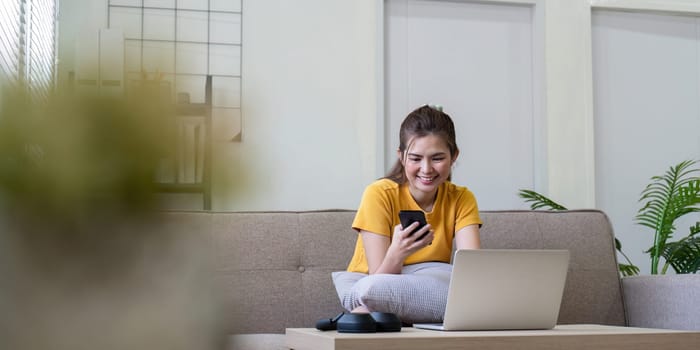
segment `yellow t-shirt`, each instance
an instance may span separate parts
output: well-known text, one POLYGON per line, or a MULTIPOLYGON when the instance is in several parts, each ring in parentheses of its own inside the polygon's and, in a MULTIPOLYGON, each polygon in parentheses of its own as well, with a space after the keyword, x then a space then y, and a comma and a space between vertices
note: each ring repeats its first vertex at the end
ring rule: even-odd
MULTIPOLYGON (((431 225, 435 233, 433 243, 417 251, 406 258, 404 265, 431 261, 450 262, 454 235, 458 230, 473 224, 481 224, 476 200, 473 194, 465 187, 461 187, 447 181, 440 185, 432 211, 425 214, 427 222, 431 225)), ((421 210, 409 192, 408 184, 400 185, 390 179, 380 179, 369 185, 365 191, 353 222, 352 227, 358 231, 362 230, 387 236, 391 239, 394 226, 400 224, 398 214, 400 210, 421 210)), ((368 273, 368 266, 361 235, 358 235, 355 251, 347 270, 353 272, 368 273)))

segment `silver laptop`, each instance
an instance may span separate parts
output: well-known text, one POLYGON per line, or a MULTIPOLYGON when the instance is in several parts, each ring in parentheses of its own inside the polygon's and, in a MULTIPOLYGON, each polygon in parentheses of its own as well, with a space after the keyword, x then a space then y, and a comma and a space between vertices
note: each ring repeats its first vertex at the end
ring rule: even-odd
POLYGON ((569 263, 569 250, 561 250, 481 249, 479 250, 458 250, 455 254, 443 323, 431 324, 413 324, 415 328, 462 331, 467 330, 504 330, 551 329, 556 325, 569 263))

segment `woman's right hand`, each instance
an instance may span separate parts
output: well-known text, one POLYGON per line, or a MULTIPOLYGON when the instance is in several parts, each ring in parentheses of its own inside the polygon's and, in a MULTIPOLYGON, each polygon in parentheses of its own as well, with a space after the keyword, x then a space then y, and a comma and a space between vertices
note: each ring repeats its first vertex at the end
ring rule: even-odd
POLYGON ((416 251, 432 243, 434 235, 429 224, 417 231, 413 232, 420 223, 414 223, 405 229, 400 225, 395 226, 391 240, 387 236, 374 233, 367 231, 361 231, 362 238, 369 269, 369 274, 381 273, 394 274, 400 274, 405 260, 410 255, 416 251), (426 237, 420 237, 427 232, 426 237))
POLYGON ((388 254, 392 253, 400 256, 402 261, 418 250, 426 246, 431 244, 434 238, 434 233, 429 223, 420 229, 416 230, 420 224, 415 222, 405 228, 403 228, 400 224, 395 226, 391 244, 387 253, 388 254))

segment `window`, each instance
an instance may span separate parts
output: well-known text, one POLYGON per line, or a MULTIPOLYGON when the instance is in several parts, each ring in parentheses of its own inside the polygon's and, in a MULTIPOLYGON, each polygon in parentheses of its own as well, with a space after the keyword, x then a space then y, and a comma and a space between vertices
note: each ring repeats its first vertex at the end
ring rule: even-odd
POLYGON ((204 104, 206 76, 212 76, 212 118, 226 127, 215 128, 215 138, 221 140, 239 140, 241 136, 241 78, 242 36, 242 0, 218 0, 110 0, 108 7, 108 28, 122 30, 124 37, 124 65, 128 87, 141 80, 145 73, 149 78, 156 76, 170 91, 173 100, 204 104))
POLYGON ((28 87, 33 95, 41 97, 46 95, 51 89, 55 68, 55 55, 57 4, 57 0, 3 0, 0 4, 0 79, 12 83, 22 80, 26 81, 28 87))

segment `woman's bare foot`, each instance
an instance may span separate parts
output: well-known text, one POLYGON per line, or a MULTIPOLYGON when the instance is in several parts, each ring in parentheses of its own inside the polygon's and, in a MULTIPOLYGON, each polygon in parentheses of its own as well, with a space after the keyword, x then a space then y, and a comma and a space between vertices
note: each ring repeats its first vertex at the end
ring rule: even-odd
POLYGON ((357 307, 350 312, 352 313, 370 313, 370 311, 365 305, 357 307))

